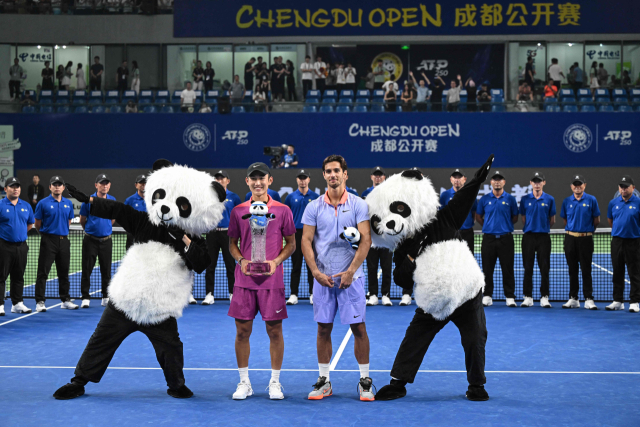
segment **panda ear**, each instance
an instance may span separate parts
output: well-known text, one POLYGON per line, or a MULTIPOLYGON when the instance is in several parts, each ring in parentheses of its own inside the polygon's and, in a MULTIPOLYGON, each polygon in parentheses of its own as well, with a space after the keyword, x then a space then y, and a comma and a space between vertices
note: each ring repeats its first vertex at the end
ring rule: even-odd
POLYGON ((422 174, 419 171, 415 170, 406 170, 402 172, 401 176, 407 178, 411 179, 422 180, 423 178, 422 174))
POLYGON ((347 227, 344 227, 344 230, 347 230, 347 227))
POLYGON ((153 165, 153 171, 156 171, 164 167, 174 166, 172 165, 174 164, 165 159, 159 159, 155 161, 153 165))
POLYGON ((214 190, 217 194, 218 198, 221 203, 225 201, 226 197, 226 192, 224 188, 221 184, 216 181, 212 181, 212 186, 214 190))

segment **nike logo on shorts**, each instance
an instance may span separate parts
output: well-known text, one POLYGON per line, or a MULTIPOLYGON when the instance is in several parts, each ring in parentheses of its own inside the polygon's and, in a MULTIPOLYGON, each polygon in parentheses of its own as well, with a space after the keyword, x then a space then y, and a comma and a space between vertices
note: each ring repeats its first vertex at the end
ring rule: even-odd
POLYGON ((276 313, 280 313, 283 309, 279 309, 281 310, 277 310, 276 313))
POLYGON ((354 318, 360 317, 360 315, 356 315, 358 316, 354 316, 354 318))

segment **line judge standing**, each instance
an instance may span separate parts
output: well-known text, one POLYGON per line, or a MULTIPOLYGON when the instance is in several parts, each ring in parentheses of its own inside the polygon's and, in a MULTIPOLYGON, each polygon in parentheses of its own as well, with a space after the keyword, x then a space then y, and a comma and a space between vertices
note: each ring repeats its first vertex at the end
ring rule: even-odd
MULTIPOLYGON (((147 177, 143 174, 136 176, 135 184, 136 192, 125 200, 124 204, 130 206, 136 210, 142 212, 146 212, 146 205, 144 199, 145 190, 147 177)), ((133 235, 127 232, 126 247, 127 251, 133 244, 133 235)))
MULTIPOLYGON (((455 194, 458 191, 463 187, 466 182, 467 178, 463 170, 461 169, 456 169, 451 173, 450 178, 452 188, 443 192, 440 196, 440 202, 441 208, 448 204, 455 194)), ((469 214, 462 227, 459 231, 462 238, 467 244, 472 254, 474 254, 474 233, 473 228, 475 215, 477 210, 477 199, 473 205, 469 214)))
POLYGON ((568 266, 570 280, 569 301, 561 306, 568 309, 580 307, 579 298, 579 273, 582 269, 583 293, 585 300, 584 308, 591 310, 597 310, 593 297, 592 274, 592 263, 594 248, 593 234, 600 221, 600 212, 598 203, 595 197, 585 192, 586 184, 585 178, 581 175, 575 175, 572 180, 571 188, 573 195, 564 199, 559 216, 564 219, 566 233, 564 239, 564 251, 568 266))
MULTIPOLYGON (((26 242, 28 231, 32 228, 35 221, 34 214, 29 203, 19 198, 21 191, 20 181, 14 177, 6 179, 5 187, 6 197, 0 201, 0 282, 4 287, 6 279, 10 276, 10 292, 12 305, 11 313, 31 313, 32 310, 26 307, 23 302, 24 274, 27 262, 28 246, 26 242)), ((5 316, 4 303, 4 288, 3 297, 0 306, 0 316, 5 316)))
POLYGON ((491 306, 494 283, 493 276, 496 262, 499 258, 502 272, 504 294, 506 298, 506 306, 511 307, 516 307, 515 298, 514 258, 515 252, 513 235, 514 225, 518 219, 518 207, 515 197, 505 192, 504 188, 506 181, 500 171, 495 171, 491 179, 492 192, 483 196, 477 204, 476 220, 482 226, 483 236, 481 248, 482 266, 485 278, 485 287, 483 301, 484 306, 491 306))
MULTIPOLYGON (((85 232, 82 245, 82 270, 81 287, 82 299, 81 308, 90 308, 90 278, 95 266, 97 257, 99 262, 101 278, 102 306, 107 306, 108 300, 108 287, 111 279, 112 257, 112 227, 115 220, 99 218, 90 214, 91 207, 89 203, 83 203, 80 210, 80 223, 85 232)), ((95 186, 97 191, 90 196, 111 200, 117 200, 108 194, 111 186, 110 178, 105 174, 101 174, 96 177, 95 186)))
POLYGON ((609 203, 607 216, 609 224, 612 228, 611 255, 613 267, 613 303, 607 306, 605 310, 624 310, 625 264, 630 280, 630 300, 629 311, 635 313, 640 312, 639 304, 640 300, 640 198, 634 195, 635 186, 632 178, 627 175, 622 177, 618 185, 620 196, 615 198, 609 203))
POLYGON ((74 210, 71 201, 61 196, 66 187, 62 176, 53 176, 50 180, 50 187, 51 195, 43 199, 37 205, 35 215, 35 228, 41 233, 41 240, 35 289, 36 312, 46 312, 45 302, 46 284, 53 262, 55 261, 58 278, 59 296, 62 302, 61 309, 77 309, 78 305, 72 303, 69 293, 70 283, 68 279, 70 263, 70 242, 68 236, 71 221, 74 217, 74 210))

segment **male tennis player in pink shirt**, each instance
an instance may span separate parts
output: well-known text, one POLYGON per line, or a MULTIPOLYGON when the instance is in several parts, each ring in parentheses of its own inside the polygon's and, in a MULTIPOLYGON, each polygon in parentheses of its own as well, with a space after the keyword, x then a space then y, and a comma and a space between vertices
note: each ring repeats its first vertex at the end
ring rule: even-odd
POLYGON ((254 319, 259 310, 265 323, 270 342, 272 376, 268 387, 270 398, 276 400, 284 398, 279 380, 284 351, 284 344, 282 332, 282 321, 287 315, 282 263, 295 251, 295 226, 292 213, 288 206, 273 200, 267 193, 268 187, 274 181, 265 163, 253 163, 247 170, 246 182, 252 194, 251 199, 235 207, 231 213, 228 231, 230 252, 237 263, 235 271, 235 285, 228 315, 236 319, 236 335, 235 348, 240 377, 240 382, 233 396, 234 400, 242 400, 253 394, 248 374, 248 366, 250 351, 250 338, 254 319), (265 202, 269 213, 276 217, 269 220, 266 232, 266 259, 271 271, 264 275, 249 275, 247 268, 251 261, 251 248, 252 242, 249 218, 243 219, 249 212, 252 202, 265 202))

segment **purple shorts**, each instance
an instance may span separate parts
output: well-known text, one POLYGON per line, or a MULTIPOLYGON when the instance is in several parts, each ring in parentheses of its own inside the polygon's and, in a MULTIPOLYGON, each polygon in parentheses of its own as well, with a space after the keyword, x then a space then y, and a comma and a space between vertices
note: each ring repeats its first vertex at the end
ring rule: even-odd
POLYGON ((284 289, 263 289, 255 290, 235 286, 228 314, 229 316, 239 320, 254 320, 259 310, 263 321, 269 321, 282 320, 288 318, 287 314, 285 293, 284 289))
POLYGON ((319 323, 333 323, 339 307, 341 324, 353 324, 365 322, 366 318, 366 302, 364 286, 366 278, 362 277, 354 280, 351 286, 346 289, 339 289, 337 285, 332 288, 323 286, 314 279, 313 296, 313 300, 314 320, 319 323))

